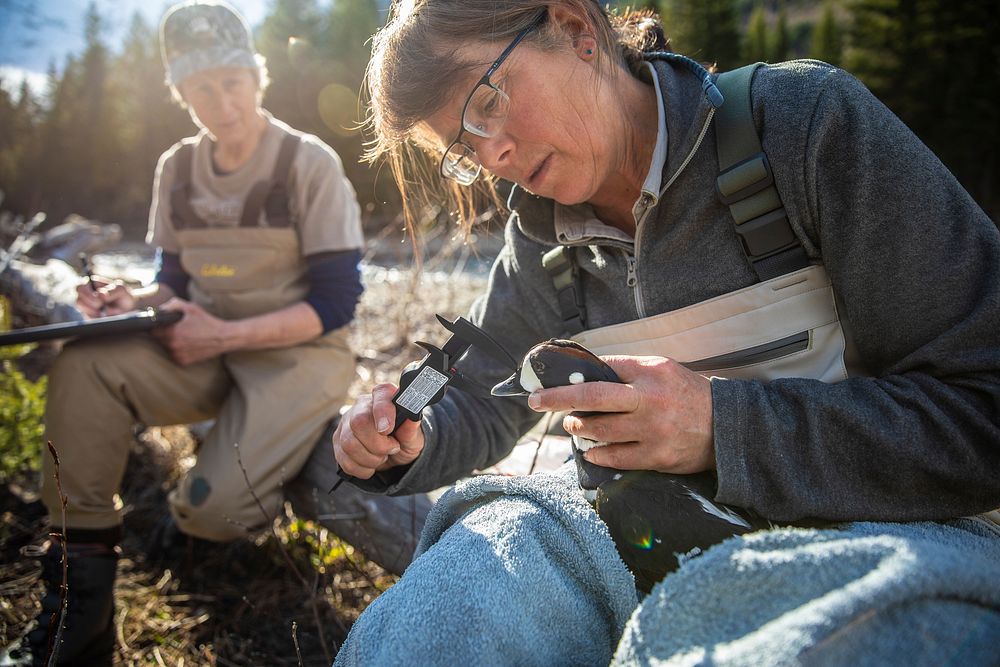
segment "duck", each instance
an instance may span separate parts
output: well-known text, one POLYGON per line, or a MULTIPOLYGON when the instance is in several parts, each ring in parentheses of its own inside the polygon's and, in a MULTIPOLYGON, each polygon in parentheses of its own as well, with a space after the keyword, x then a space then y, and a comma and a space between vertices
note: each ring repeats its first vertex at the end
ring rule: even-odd
MULTIPOLYGON (((619 376, 606 362, 578 342, 566 339, 553 338, 535 345, 526 353, 512 375, 492 388, 491 393, 495 396, 526 396, 537 389, 578 384, 597 381, 621 383, 619 376)), ((588 500, 593 501, 595 492, 599 485, 620 472, 592 464, 582 457, 582 452, 597 446, 603 446, 609 443, 572 436, 573 453, 577 466, 580 486, 588 500)), ((584 417, 592 413, 574 412, 575 416, 584 417)))
MULTIPOLYGON (((619 470, 598 466, 583 458, 582 451, 610 443, 591 441, 574 436, 572 449, 581 489, 606 525, 622 559, 632 572, 639 590, 645 594, 668 574, 717 543, 734 536, 774 526, 749 509, 715 502, 718 484, 714 470, 685 475, 646 470, 619 470)), ((511 376, 494 386, 490 392, 495 396, 525 396, 539 389, 593 382, 623 382, 612 367, 580 343, 566 339, 552 338, 535 345, 528 350, 511 376)), ((572 413, 583 418, 592 413, 572 413)))

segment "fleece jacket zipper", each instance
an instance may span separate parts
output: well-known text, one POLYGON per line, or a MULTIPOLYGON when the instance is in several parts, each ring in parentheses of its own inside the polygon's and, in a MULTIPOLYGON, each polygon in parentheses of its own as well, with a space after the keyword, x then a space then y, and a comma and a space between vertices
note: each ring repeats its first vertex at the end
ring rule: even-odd
MULTIPOLYGON (((632 291, 638 319, 646 318, 646 314, 639 275, 638 259, 640 255, 641 236, 640 229, 654 207, 650 207, 645 209, 636 226, 635 242, 632 255, 627 250, 623 251, 627 269, 626 278, 626 285, 632 291)), ((660 200, 665 193, 690 162, 702 143, 714 116, 715 109, 711 107, 702 129, 694 145, 682 163, 661 189, 659 195, 660 200)))

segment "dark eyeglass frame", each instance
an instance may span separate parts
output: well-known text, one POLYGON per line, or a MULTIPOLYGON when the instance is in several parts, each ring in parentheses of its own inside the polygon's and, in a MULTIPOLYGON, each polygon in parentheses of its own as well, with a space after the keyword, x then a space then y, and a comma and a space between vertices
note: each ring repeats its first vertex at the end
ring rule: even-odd
POLYGON ((465 118, 466 112, 475 94, 480 87, 485 85, 505 95, 502 91, 491 83, 490 78, 502 64, 516 47, 528 34, 542 23, 547 14, 547 9, 543 8, 531 22, 531 23, 519 32, 473 87, 468 96, 463 107, 460 119, 460 132, 454 141, 450 143, 443 154, 439 164, 439 175, 448 180, 455 180, 463 185, 469 185, 477 179, 482 168, 477 156, 476 160, 478 167, 476 172, 466 184, 449 175, 445 170, 445 162, 448 156, 456 146, 462 146, 471 155, 476 155, 475 148, 461 140, 465 132, 465 118))

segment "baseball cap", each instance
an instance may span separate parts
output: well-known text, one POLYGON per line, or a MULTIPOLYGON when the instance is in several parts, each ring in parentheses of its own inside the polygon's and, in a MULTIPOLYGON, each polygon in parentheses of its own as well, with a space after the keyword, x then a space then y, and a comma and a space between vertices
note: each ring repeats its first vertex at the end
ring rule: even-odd
POLYGON ((176 86, 185 78, 198 71, 219 67, 243 67, 256 69, 258 65, 250 29, 243 17, 227 3, 219 2, 192 1, 176 5, 167 10, 160 25, 160 40, 161 56, 167 72, 168 83, 176 86))

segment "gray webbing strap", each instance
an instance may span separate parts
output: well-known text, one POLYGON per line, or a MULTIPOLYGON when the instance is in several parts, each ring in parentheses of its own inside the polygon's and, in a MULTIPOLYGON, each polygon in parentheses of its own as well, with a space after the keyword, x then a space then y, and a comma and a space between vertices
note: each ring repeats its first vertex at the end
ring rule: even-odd
POLYGON ((557 246, 543 255, 542 263, 556 290, 559 308, 565 331, 569 335, 573 335, 582 331, 586 328, 586 319, 585 308, 582 297, 582 289, 579 283, 579 275, 573 248, 565 246, 557 246))
POLYGON ((744 250, 759 280, 763 281, 808 266, 809 260, 801 243, 793 232, 774 182, 772 169, 762 148, 753 119, 750 93, 753 74, 762 63, 756 63, 719 75, 716 83, 726 99, 715 115, 716 144, 720 171, 716 184, 717 196, 729 208, 744 250))
POLYGON ((174 181, 170 193, 171 221, 175 229, 187 229, 206 228, 206 223, 195 212, 190 202, 190 193, 192 166, 194 148, 193 144, 185 143, 176 151, 174 160, 175 164, 174 181))
POLYGON ((288 227, 292 224, 289 209, 289 197, 287 185, 291 167, 299 144, 299 136, 286 134, 282 141, 271 178, 255 183, 245 200, 240 222, 240 227, 255 227, 259 225, 261 210, 266 213, 265 219, 267 227, 288 227))

